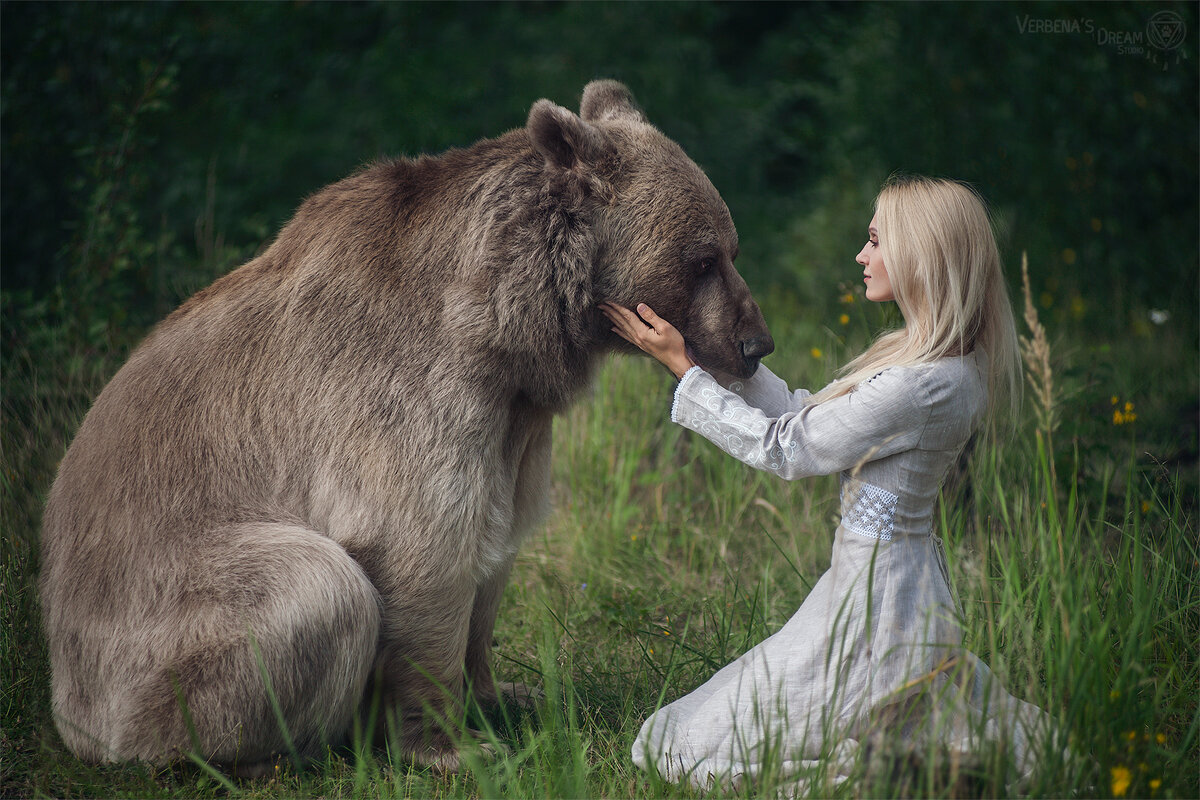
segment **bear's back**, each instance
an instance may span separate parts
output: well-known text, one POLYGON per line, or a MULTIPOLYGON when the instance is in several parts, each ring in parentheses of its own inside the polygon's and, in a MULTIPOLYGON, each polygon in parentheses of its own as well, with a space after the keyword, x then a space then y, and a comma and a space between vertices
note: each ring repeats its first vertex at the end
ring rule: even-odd
POLYGON ((47 509, 44 538, 51 543, 64 535, 77 543, 95 529, 134 531, 139 520, 156 520, 155 537, 179 522, 191 526, 238 513, 238 507, 305 492, 306 469, 333 451, 415 422, 412 407, 472 393, 478 388, 442 365, 449 348, 429 339, 444 334, 441 317, 445 295, 476 279, 478 252, 471 234, 498 207, 512 202, 512 190, 499 197, 494 188, 525 172, 531 185, 536 182, 536 164, 527 158, 524 131, 519 131, 436 156, 378 162, 311 195, 263 253, 196 293, 154 329, 99 395, 63 460, 47 509), (97 503, 97 497, 123 501, 97 503))

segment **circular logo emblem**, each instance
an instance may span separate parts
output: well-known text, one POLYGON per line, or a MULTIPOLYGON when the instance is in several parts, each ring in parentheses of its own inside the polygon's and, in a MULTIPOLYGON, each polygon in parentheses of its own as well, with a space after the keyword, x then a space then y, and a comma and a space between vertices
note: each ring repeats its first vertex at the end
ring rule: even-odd
POLYGON ((1183 20, 1177 13, 1170 11, 1159 11, 1150 18, 1147 24, 1147 36, 1149 43, 1160 50, 1169 51, 1178 47, 1183 41, 1186 35, 1186 26, 1183 20))

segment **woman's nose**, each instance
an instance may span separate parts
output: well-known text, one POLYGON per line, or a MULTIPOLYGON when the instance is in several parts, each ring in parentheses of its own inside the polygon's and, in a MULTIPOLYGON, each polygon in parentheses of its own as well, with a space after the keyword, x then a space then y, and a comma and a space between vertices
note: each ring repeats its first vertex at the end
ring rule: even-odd
POLYGON ((864 247, 855 258, 855 259, 858 264, 865 266, 869 263, 869 259, 866 255, 866 249, 864 245, 864 247))

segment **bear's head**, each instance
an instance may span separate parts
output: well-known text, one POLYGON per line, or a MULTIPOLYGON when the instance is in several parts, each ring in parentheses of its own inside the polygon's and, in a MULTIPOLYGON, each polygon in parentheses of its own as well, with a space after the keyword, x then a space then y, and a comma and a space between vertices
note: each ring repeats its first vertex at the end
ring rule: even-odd
POLYGON ((633 349, 616 336, 593 305, 606 300, 632 308, 643 301, 680 330, 699 364, 743 378, 751 376, 774 345, 760 310, 733 264, 738 254, 738 236, 727 207, 707 176, 677 145, 648 122, 625 85, 604 79, 585 86, 579 116, 545 99, 534 104, 526 128, 534 147, 544 157, 551 184, 559 186, 562 192, 590 197, 584 222, 592 232, 589 323, 598 338, 613 349, 633 349))

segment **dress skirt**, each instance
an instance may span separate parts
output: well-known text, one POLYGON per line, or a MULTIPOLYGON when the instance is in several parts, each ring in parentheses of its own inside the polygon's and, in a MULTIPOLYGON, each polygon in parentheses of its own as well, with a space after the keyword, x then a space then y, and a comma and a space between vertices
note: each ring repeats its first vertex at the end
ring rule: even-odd
POLYGON ((830 566, 789 621, 780 630, 725 667, 696 690, 656 711, 643 725, 632 749, 634 763, 674 781, 687 781, 702 789, 715 784, 733 788, 768 771, 784 779, 819 766, 833 771, 834 781, 846 777, 863 742, 915 744, 932 740, 953 751, 970 751, 983 740, 1006 740, 1018 765, 1027 772, 1031 739, 1046 722, 1044 712, 1005 693, 980 661, 961 647, 962 633, 949 585, 940 540, 931 535, 876 538, 838 526, 830 566))

